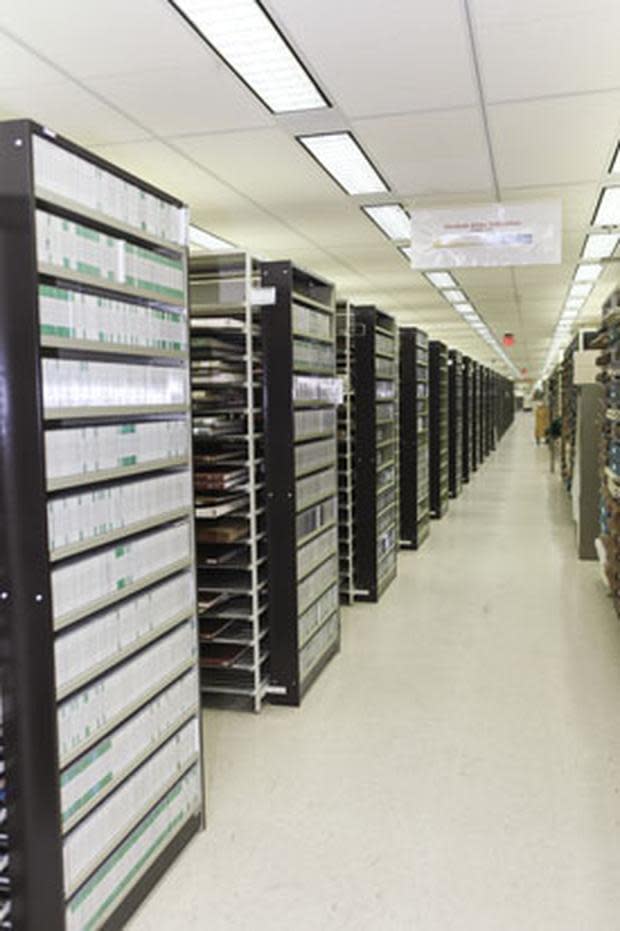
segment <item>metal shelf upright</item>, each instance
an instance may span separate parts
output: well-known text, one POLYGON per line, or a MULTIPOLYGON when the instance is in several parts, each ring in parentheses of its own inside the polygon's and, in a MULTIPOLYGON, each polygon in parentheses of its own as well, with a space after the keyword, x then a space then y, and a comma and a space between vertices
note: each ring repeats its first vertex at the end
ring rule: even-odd
POLYGON ((446 514, 449 506, 449 440, 448 349, 444 343, 432 340, 429 344, 429 366, 430 432, 429 455, 430 477, 430 502, 431 516, 436 519, 441 518, 446 514))
POLYGON ((464 413, 464 374, 462 353, 451 349, 448 356, 449 415, 449 491, 450 497, 455 498, 461 494, 463 482, 464 413))
POLYGON ((354 307, 354 355, 353 382, 355 394, 355 494, 354 498, 355 532, 355 590, 357 599, 376 602, 396 576, 399 539, 399 471, 398 348, 397 329, 393 318, 373 306, 354 307))
POLYGON ((399 360, 400 378, 399 393, 400 415, 400 547, 418 549, 427 538, 430 530, 429 471, 429 389, 428 335, 416 327, 399 327, 399 360))
POLYGON ((263 318, 263 354, 265 389, 266 525, 269 555, 267 577, 269 592, 268 611, 271 645, 269 700, 276 703, 299 705, 307 690, 340 648, 337 410, 342 400, 342 383, 336 376, 336 308, 332 284, 287 262, 264 262, 261 267, 262 298, 268 303, 263 318))
POLYGON ((469 357, 463 356, 463 442, 462 473, 463 483, 469 483, 472 471, 473 419, 473 388, 472 361, 469 357))

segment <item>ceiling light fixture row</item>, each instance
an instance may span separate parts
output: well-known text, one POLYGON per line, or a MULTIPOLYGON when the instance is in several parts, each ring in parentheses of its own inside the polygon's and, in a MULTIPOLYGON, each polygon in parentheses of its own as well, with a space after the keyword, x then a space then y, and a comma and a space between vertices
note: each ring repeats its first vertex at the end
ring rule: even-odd
MULTIPOLYGON (((620 186, 602 185, 592 216, 591 225, 595 230, 586 235, 580 256, 563 309, 557 322, 542 372, 536 387, 540 388, 551 373, 557 362, 559 357, 570 343, 573 331, 578 321, 580 314, 594 287, 604 270, 604 261, 612 259, 620 241, 620 232, 615 231, 620 225, 620 186)), ((609 171, 610 175, 620 175, 620 144, 616 149, 609 171)))
MULTIPOLYGON (((424 274, 429 283, 434 287, 459 315, 487 344, 500 358, 516 378, 520 378, 520 372, 507 354, 499 341, 488 325, 483 320, 453 276, 447 272, 425 272, 424 274)), ((407 255, 408 251, 407 247, 401 247, 402 254, 407 255)))

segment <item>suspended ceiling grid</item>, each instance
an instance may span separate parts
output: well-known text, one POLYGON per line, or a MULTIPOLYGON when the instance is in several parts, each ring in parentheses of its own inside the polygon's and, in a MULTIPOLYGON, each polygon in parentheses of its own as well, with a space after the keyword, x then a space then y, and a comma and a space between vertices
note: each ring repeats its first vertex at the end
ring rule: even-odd
MULTIPOLYGON (((31 116, 179 195, 191 205, 195 223, 267 257, 288 257, 334 280, 343 294, 354 300, 374 301, 403 321, 419 323, 439 338, 488 363, 498 359, 360 211, 359 204, 393 200, 408 207, 554 198, 562 200, 564 215, 564 254, 561 266, 461 271, 456 278, 498 336, 509 330, 517 336, 511 359, 534 376, 540 371, 587 230, 599 186, 619 139, 620 67, 616 38, 620 31, 620 6, 609 0, 438 0, 363 2, 359 0, 270 0, 265 4, 334 104, 332 110, 278 118, 269 113, 164 0, 56 0, 5 0, 0 6, 0 118, 31 116), (392 188, 389 197, 347 197, 295 142, 294 133, 351 128, 392 188)), ((584 310, 586 319, 594 313, 618 277, 613 266, 606 271, 584 310)))

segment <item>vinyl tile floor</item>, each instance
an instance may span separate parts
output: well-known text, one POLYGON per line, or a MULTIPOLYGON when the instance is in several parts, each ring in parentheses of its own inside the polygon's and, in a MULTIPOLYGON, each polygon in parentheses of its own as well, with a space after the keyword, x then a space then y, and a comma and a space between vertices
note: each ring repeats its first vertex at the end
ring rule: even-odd
POLYGON ((547 449, 534 446, 532 416, 524 413, 441 521, 432 524, 430 540, 419 553, 401 553, 398 577, 378 605, 358 605, 343 612, 343 650, 318 680, 299 710, 268 706, 259 714, 208 711, 205 715, 209 829, 193 841, 127 927, 131 931, 602 931, 620 930, 620 627, 601 582, 597 565, 577 561, 569 501, 557 477, 549 474, 547 449))

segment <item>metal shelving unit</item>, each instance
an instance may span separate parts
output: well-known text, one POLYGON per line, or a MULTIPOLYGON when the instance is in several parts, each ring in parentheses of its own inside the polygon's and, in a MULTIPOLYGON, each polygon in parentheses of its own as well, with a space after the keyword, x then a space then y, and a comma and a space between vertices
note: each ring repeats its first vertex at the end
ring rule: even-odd
POLYGON ((471 403, 470 448, 470 470, 472 473, 477 471, 480 465, 480 455, 479 432, 480 428, 479 419, 480 393, 479 363, 473 359, 471 362, 471 403))
POLYGON ((3 348, 0 474, 0 605, 3 798, 0 844, 2 855, 0 927, 23 931, 119 930, 203 822, 203 811, 192 508, 186 248, 187 212, 182 204, 32 122, 0 123, 0 303, 0 343, 3 348))
POLYGON ((473 420, 473 379, 472 360, 465 355, 462 360, 463 368, 463 427, 462 436, 463 440, 462 447, 462 475, 463 483, 469 483, 472 471, 473 420))
POLYGON ((400 462, 401 466, 400 489, 400 545, 404 548, 418 549, 427 538, 430 530, 429 473, 429 383, 428 336, 417 327, 399 327, 399 363, 400 377, 399 394, 400 416, 400 462))
POLYGON ((354 354, 353 321, 353 309, 349 302, 340 300, 337 304, 337 371, 343 382, 343 402, 338 411, 338 451, 339 511, 340 587, 341 602, 352 605, 355 600, 355 533, 354 510, 355 452, 356 448, 355 435, 355 395, 353 381, 354 354))
POLYGON ((599 467, 600 471, 600 534, 597 543, 597 552, 607 580, 616 612, 620 618, 620 289, 612 293, 603 306, 602 324, 601 331, 589 344, 600 351, 597 361, 599 372, 597 379, 603 386, 603 399, 601 404, 600 421, 599 467))
POLYGON ((263 397, 262 308, 260 301, 260 262, 245 252, 193 257, 190 264, 191 304, 193 425, 201 680, 202 695, 218 705, 249 707, 258 712, 267 693, 269 682, 270 639, 267 613, 268 599, 263 397))
POLYGON ((339 579, 337 409, 342 400, 342 382, 336 378, 336 315, 333 285, 287 262, 265 262, 261 268, 261 283, 270 303, 263 316, 263 355, 265 378, 266 527, 269 551, 266 578, 269 590, 268 613, 271 642, 271 681, 268 692, 271 702, 299 706, 304 695, 340 647, 340 608, 339 579))
POLYGON ((429 344, 429 399, 430 403, 429 442, 430 506, 431 516, 436 519, 441 518, 446 514, 449 506, 449 422, 448 349, 444 343, 432 340, 429 344))
POLYGON ((449 491, 450 497, 455 498, 461 494, 463 482, 464 413, 464 371, 462 354, 456 350, 449 350, 448 359, 449 425, 449 491))
POLYGON ((354 308, 354 328, 355 340, 353 378, 355 397, 355 499, 354 503, 355 549, 355 596, 360 600, 377 601, 396 576, 399 541, 399 452, 398 407, 398 348, 397 329, 393 318, 372 306, 354 308))

